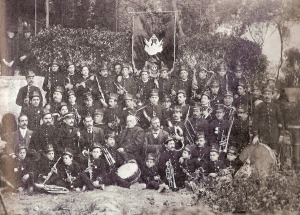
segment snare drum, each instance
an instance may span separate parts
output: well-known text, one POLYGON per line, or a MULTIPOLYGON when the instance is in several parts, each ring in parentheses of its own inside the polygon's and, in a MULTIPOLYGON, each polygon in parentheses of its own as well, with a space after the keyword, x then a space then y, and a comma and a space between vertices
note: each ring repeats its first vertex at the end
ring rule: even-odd
POLYGON ((130 183, 131 185, 138 181, 139 177, 140 179, 141 172, 139 168, 137 163, 127 163, 119 167, 117 171, 117 175, 124 180, 130 183))

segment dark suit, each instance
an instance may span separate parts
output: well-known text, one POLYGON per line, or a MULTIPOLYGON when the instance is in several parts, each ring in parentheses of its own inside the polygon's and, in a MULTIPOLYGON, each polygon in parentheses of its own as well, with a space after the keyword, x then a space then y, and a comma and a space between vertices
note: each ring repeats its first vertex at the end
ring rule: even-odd
POLYGON ((30 148, 37 150, 35 151, 44 150, 47 144, 52 144, 55 150, 57 150, 58 149, 57 144, 57 130, 55 126, 51 125, 49 126, 44 124, 40 126, 32 133, 32 137, 30 143, 30 148))
POLYGON ((20 129, 15 130, 17 131, 7 134, 7 139, 8 144, 6 147, 6 152, 7 154, 11 154, 16 152, 20 146, 25 146, 28 148, 30 143, 31 137, 33 132, 30 130, 28 128, 25 134, 25 137, 22 136, 20 130, 20 129))
POLYGON ((95 143, 100 143, 102 146, 104 143, 104 133, 102 129, 101 128, 93 127, 92 129, 92 133, 88 133, 87 128, 82 129, 80 132, 81 133, 80 138, 80 142, 81 150, 86 150, 90 149, 91 151, 91 146, 95 143))
POLYGON ((159 153, 161 152, 165 142, 168 138, 169 134, 164 130, 160 129, 158 132, 158 136, 155 138, 152 130, 147 131, 145 135, 145 141, 144 145, 145 149, 145 154, 150 153, 159 153))
POLYGON ((135 159, 139 164, 141 163, 143 154, 142 151, 144 140, 145 133, 144 133, 143 129, 138 126, 134 126, 133 128, 126 128, 122 130, 118 138, 117 137, 117 142, 118 148, 124 148, 125 152, 128 156, 129 159, 135 159))

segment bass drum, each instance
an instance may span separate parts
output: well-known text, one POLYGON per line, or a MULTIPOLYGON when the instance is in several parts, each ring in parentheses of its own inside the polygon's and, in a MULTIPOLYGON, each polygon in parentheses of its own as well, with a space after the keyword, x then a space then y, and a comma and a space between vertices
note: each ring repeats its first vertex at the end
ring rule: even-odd
POLYGON ((119 167, 117 171, 117 175, 124 180, 131 184, 131 185, 138 181, 139 177, 140 179, 141 172, 139 168, 137 163, 135 162, 129 162, 119 167))

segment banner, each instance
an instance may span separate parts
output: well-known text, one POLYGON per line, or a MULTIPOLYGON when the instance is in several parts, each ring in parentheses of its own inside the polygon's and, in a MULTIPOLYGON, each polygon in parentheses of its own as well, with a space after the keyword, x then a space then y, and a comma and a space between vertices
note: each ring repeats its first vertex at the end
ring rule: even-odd
POLYGON ((146 65, 148 68, 150 64, 156 65, 160 68, 162 61, 170 70, 173 66, 175 59, 175 50, 176 42, 175 44, 176 30, 176 12, 137 12, 133 14, 133 25, 132 48, 132 58, 133 64, 136 69, 140 70, 146 65))

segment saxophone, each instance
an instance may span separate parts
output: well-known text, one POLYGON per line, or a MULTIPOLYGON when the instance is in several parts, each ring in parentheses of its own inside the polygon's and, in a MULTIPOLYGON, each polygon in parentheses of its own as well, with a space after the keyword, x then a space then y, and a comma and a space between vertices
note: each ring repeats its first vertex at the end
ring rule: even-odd
POLYGON ((167 165, 166 172, 166 179, 168 180, 168 184, 171 189, 172 187, 172 190, 176 190, 178 189, 176 185, 174 174, 175 174, 174 171, 173 164, 172 166, 171 159, 169 159, 169 160, 166 165, 167 165))

